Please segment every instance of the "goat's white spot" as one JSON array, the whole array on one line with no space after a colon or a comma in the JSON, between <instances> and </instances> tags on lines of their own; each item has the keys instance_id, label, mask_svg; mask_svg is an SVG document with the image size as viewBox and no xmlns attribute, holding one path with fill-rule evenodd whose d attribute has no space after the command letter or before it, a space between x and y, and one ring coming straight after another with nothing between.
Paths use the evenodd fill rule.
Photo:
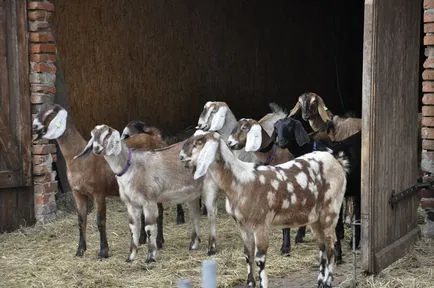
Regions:
<instances>
[{"instance_id":1,"label":"goat's white spot","mask_svg":"<svg viewBox=\"0 0 434 288\"><path fill-rule=\"evenodd\" d=\"M232 208L230 203L228 199L226 197L225 202L225 206L226 212L230 215L232 215Z\"/></svg>"},{"instance_id":2,"label":"goat's white spot","mask_svg":"<svg viewBox=\"0 0 434 288\"><path fill-rule=\"evenodd\" d=\"M295 193L292 193L290 198L291 200L291 204L293 204L293 205L297 203L297 197Z\"/></svg>"},{"instance_id":3,"label":"goat's white spot","mask_svg":"<svg viewBox=\"0 0 434 288\"><path fill-rule=\"evenodd\" d=\"M294 165L300 169L303 167L301 163L297 162L296 161Z\"/></svg>"},{"instance_id":4,"label":"goat's white spot","mask_svg":"<svg viewBox=\"0 0 434 288\"><path fill-rule=\"evenodd\" d=\"M98 125L94 127L97 129L101 129L104 125Z\"/></svg>"},{"instance_id":5,"label":"goat's white spot","mask_svg":"<svg viewBox=\"0 0 434 288\"><path fill-rule=\"evenodd\" d=\"M272 207L274 203L276 196L274 192L270 191L268 191L267 198L269 207Z\"/></svg>"},{"instance_id":6,"label":"goat's white spot","mask_svg":"<svg viewBox=\"0 0 434 288\"><path fill-rule=\"evenodd\" d=\"M328 223L329 223L331 219L332 218L328 215L327 217L326 215L325 222Z\"/></svg>"},{"instance_id":7,"label":"goat's white spot","mask_svg":"<svg viewBox=\"0 0 434 288\"><path fill-rule=\"evenodd\" d=\"M290 182L288 182L287 185L287 191L289 192L293 192L294 191L294 187L292 183Z\"/></svg>"},{"instance_id":8,"label":"goat's white spot","mask_svg":"<svg viewBox=\"0 0 434 288\"><path fill-rule=\"evenodd\" d=\"M290 205L289 201L285 199L284 201L283 199L282 208L282 209L286 209L289 208Z\"/></svg>"},{"instance_id":9,"label":"goat's white spot","mask_svg":"<svg viewBox=\"0 0 434 288\"><path fill-rule=\"evenodd\" d=\"M315 177L315 173L314 175L313 168L312 170L309 166L308 170L310 179L314 179Z\"/></svg>"},{"instance_id":10,"label":"goat's white spot","mask_svg":"<svg viewBox=\"0 0 434 288\"><path fill-rule=\"evenodd\" d=\"M266 180L264 175L260 175L259 178L259 180L261 184L265 184Z\"/></svg>"},{"instance_id":11,"label":"goat's white spot","mask_svg":"<svg viewBox=\"0 0 434 288\"><path fill-rule=\"evenodd\" d=\"M319 173L319 165L317 161L313 160L310 161L310 166L312 170L313 170L315 174L318 173Z\"/></svg>"},{"instance_id":12,"label":"goat's white spot","mask_svg":"<svg viewBox=\"0 0 434 288\"><path fill-rule=\"evenodd\" d=\"M304 198L302 202L303 207L305 204L306 206L307 199L308 198Z\"/></svg>"},{"instance_id":13,"label":"goat's white spot","mask_svg":"<svg viewBox=\"0 0 434 288\"><path fill-rule=\"evenodd\" d=\"M243 219L244 218L240 211L236 208L235 210L234 208L234 214L235 218L239 221Z\"/></svg>"},{"instance_id":14,"label":"goat's white spot","mask_svg":"<svg viewBox=\"0 0 434 288\"><path fill-rule=\"evenodd\" d=\"M280 175L280 171L276 171L276 176L277 180L282 181L283 181L283 178L281 174Z\"/></svg>"},{"instance_id":15,"label":"goat's white spot","mask_svg":"<svg viewBox=\"0 0 434 288\"><path fill-rule=\"evenodd\" d=\"M279 173L282 178L282 181L286 181L288 178L283 170L278 170L277 173Z\"/></svg>"},{"instance_id":16,"label":"goat's white spot","mask_svg":"<svg viewBox=\"0 0 434 288\"><path fill-rule=\"evenodd\" d=\"M310 192L314 194L315 197L318 197L318 191L317 187L313 182L309 182L308 188Z\"/></svg>"},{"instance_id":17,"label":"goat's white spot","mask_svg":"<svg viewBox=\"0 0 434 288\"><path fill-rule=\"evenodd\" d=\"M297 182L303 190L304 189L307 187L307 177L305 173L303 172L298 173L295 177Z\"/></svg>"},{"instance_id":18,"label":"goat's white spot","mask_svg":"<svg viewBox=\"0 0 434 288\"><path fill-rule=\"evenodd\" d=\"M279 185L279 181L278 181L275 179L274 178L271 182L271 186L276 190L278 189Z\"/></svg>"},{"instance_id":19,"label":"goat's white spot","mask_svg":"<svg viewBox=\"0 0 434 288\"><path fill-rule=\"evenodd\" d=\"M257 169L259 171L265 171L269 170L268 166L258 166Z\"/></svg>"}]
</instances>

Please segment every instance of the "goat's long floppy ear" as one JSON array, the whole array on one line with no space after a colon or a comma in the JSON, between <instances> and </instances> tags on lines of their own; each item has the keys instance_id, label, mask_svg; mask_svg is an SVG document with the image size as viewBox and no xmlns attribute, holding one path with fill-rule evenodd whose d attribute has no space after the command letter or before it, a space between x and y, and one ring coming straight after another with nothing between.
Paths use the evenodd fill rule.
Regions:
<instances>
[{"instance_id":1,"label":"goat's long floppy ear","mask_svg":"<svg viewBox=\"0 0 434 288\"><path fill-rule=\"evenodd\" d=\"M211 122L210 129L208 130L212 131L216 131L220 130L223 126L224 125L227 112L227 107L223 107L225 106L219 108L219 109L214 115Z\"/></svg>"},{"instance_id":2,"label":"goat's long floppy ear","mask_svg":"<svg viewBox=\"0 0 434 288\"><path fill-rule=\"evenodd\" d=\"M297 144L301 147L302 146L308 143L309 143L310 139L309 136L301 123L302 122L296 121L295 123L295 127L294 132Z\"/></svg>"},{"instance_id":3,"label":"goat's long floppy ear","mask_svg":"<svg viewBox=\"0 0 434 288\"><path fill-rule=\"evenodd\" d=\"M196 162L196 169L193 177L195 180L205 175L208 169L211 164L215 160L215 156L219 143L215 141L207 141L204 146L200 152Z\"/></svg>"},{"instance_id":4,"label":"goat's long floppy ear","mask_svg":"<svg viewBox=\"0 0 434 288\"><path fill-rule=\"evenodd\" d=\"M327 112L328 108L325 105L323 99L319 96L317 94L318 108L318 112L320 116L324 123L331 120Z\"/></svg>"},{"instance_id":5,"label":"goat's long floppy ear","mask_svg":"<svg viewBox=\"0 0 434 288\"><path fill-rule=\"evenodd\" d=\"M262 143L262 129L260 125L259 124L255 124L253 125L252 125L248 133L247 132L246 140L245 151L247 152L251 152L258 151Z\"/></svg>"},{"instance_id":6,"label":"goat's long floppy ear","mask_svg":"<svg viewBox=\"0 0 434 288\"><path fill-rule=\"evenodd\" d=\"M109 156L112 155L119 155L119 154L121 151L121 140L119 132L116 130L112 130L112 132L107 141L105 149L105 154Z\"/></svg>"},{"instance_id":7,"label":"goat's long floppy ear","mask_svg":"<svg viewBox=\"0 0 434 288\"><path fill-rule=\"evenodd\" d=\"M74 160L78 158L84 158L84 156L88 156L92 150L94 138L93 135L85 147L80 153L73 157L73 161Z\"/></svg>"},{"instance_id":8,"label":"goat's long floppy ear","mask_svg":"<svg viewBox=\"0 0 434 288\"><path fill-rule=\"evenodd\" d=\"M286 117L291 117L293 116L300 110L301 106L301 105L299 101L297 101L297 103L291 110L288 116Z\"/></svg>"},{"instance_id":9,"label":"goat's long floppy ear","mask_svg":"<svg viewBox=\"0 0 434 288\"><path fill-rule=\"evenodd\" d=\"M64 109L61 109L56 115L50 122L48 126L47 131L43 136L43 138L48 139L56 139L62 135L66 129L67 117L68 112Z\"/></svg>"}]
</instances>

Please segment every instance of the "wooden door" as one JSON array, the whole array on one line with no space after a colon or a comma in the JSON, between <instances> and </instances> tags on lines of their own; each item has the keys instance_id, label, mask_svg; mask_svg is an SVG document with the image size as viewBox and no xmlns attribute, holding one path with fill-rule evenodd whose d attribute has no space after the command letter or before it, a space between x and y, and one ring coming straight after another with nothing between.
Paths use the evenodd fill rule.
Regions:
<instances>
[{"instance_id":1,"label":"wooden door","mask_svg":"<svg viewBox=\"0 0 434 288\"><path fill-rule=\"evenodd\" d=\"M31 121L28 72L28 51L25 1L17 0L0 0L0 232L15 229L20 225L32 222L34 217L34 200L32 191L31 162Z\"/></svg>"},{"instance_id":2,"label":"wooden door","mask_svg":"<svg viewBox=\"0 0 434 288\"><path fill-rule=\"evenodd\" d=\"M373 273L377 273L394 261L402 256L408 246L417 239L419 232L417 221L417 212L418 200L413 196L402 200L392 208L389 202L392 191L400 192L416 183L418 173L417 152L418 128L417 119L420 75L419 68L420 33L422 6L422 0L365 0L365 8L363 82L363 100L362 111L363 115L362 150L362 259L364 270Z\"/></svg>"}]
</instances>

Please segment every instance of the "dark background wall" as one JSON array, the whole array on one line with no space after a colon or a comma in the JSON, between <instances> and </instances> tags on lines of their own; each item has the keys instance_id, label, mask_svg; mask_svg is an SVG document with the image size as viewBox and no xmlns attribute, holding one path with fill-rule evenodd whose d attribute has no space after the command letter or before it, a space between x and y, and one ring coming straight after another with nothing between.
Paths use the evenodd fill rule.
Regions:
<instances>
[{"instance_id":1,"label":"dark background wall","mask_svg":"<svg viewBox=\"0 0 434 288\"><path fill-rule=\"evenodd\" d=\"M290 108L294 105L299 95L306 91L314 91L322 95L331 110L340 113L351 110L358 116L361 110L362 54L363 44L363 1L336 0L332 1L293 1L277 0L273 1L167 0L79 0L73 1L55 0L56 13L53 21L58 52L64 74L64 91L67 91L69 105L79 130L86 136L95 124L105 123L120 129L131 119L145 120L161 128L167 133L174 133L196 122L206 100L219 100L227 102L237 117L259 118L269 111L267 103L273 101Z\"/></svg>"}]
</instances>

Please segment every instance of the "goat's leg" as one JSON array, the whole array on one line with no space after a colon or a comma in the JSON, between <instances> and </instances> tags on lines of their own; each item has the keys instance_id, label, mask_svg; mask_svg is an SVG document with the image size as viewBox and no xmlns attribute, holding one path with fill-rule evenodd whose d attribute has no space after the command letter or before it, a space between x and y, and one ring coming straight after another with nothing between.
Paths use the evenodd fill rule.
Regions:
<instances>
[{"instance_id":1,"label":"goat's leg","mask_svg":"<svg viewBox=\"0 0 434 288\"><path fill-rule=\"evenodd\" d=\"M332 226L325 227L318 222L311 224L311 229L319 245L320 253L320 272L317 279L318 283L318 287L327 288L332 287L333 271L334 245L336 238L336 233Z\"/></svg>"},{"instance_id":2,"label":"goat's leg","mask_svg":"<svg viewBox=\"0 0 434 288\"><path fill-rule=\"evenodd\" d=\"M281 249L281 254L285 256L289 256L290 254L291 247L290 232L290 228L284 228L283 230L282 228L283 239Z\"/></svg>"},{"instance_id":3,"label":"goat's leg","mask_svg":"<svg viewBox=\"0 0 434 288\"><path fill-rule=\"evenodd\" d=\"M130 249L130 254L128 257L126 261L128 262L132 262L135 258L137 254L137 248L139 244L140 233L141 221L141 217L142 211L140 207L139 206L135 206L131 203L126 203L128 213L129 221L129 225L132 236L131 238ZM148 216L146 213L146 218L147 220Z\"/></svg>"},{"instance_id":4,"label":"goat's leg","mask_svg":"<svg viewBox=\"0 0 434 288\"><path fill-rule=\"evenodd\" d=\"M145 229L148 235L148 251L146 259L146 263L152 263L156 261L155 258L157 250L157 244L156 240L158 231L157 224L158 210L158 206L156 202L149 201L144 204L143 209L146 215L145 220Z\"/></svg>"},{"instance_id":5,"label":"goat's leg","mask_svg":"<svg viewBox=\"0 0 434 288\"><path fill-rule=\"evenodd\" d=\"M158 210L157 225L157 229L156 244L158 249L161 249L163 246L164 241L163 230L163 219L164 209L162 203L157 203Z\"/></svg>"},{"instance_id":6,"label":"goat's leg","mask_svg":"<svg viewBox=\"0 0 434 288\"><path fill-rule=\"evenodd\" d=\"M264 227L257 227L254 232L255 250L255 262L259 269L259 279L261 288L268 288L268 279L265 268L267 249L268 251L268 230Z\"/></svg>"},{"instance_id":7,"label":"goat's leg","mask_svg":"<svg viewBox=\"0 0 434 288\"><path fill-rule=\"evenodd\" d=\"M98 196L94 198L94 200L96 204L96 221L100 236L100 251L98 255L100 259L109 257L108 253L109 249L106 232L106 205L105 196L103 195L98 195Z\"/></svg>"},{"instance_id":8,"label":"goat's leg","mask_svg":"<svg viewBox=\"0 0 434 288\"><path fill-rule=\"evenodd\" d=\"M296 245L298 243L302 243L304 242L304 238L306 233L306 226L302 226L298 228L296 238L295 236L295 241Z\"/></svg>"},{"instance_id":9,"label":"goat's leg","mask_svg":"<svg viewBox=\"0 0 434 288\"><path fill-rule=\"evenodd\" d=\"M147 240L147 235L145 229L145 216L143 212L141 215L141 224L140 233L139 244L146 244Z\"/></svg>"},{"instance_id":10,"label":"goat's leg","mask_svg":"<svg viewBox=\"0 0 434 288\"><path fill-rule=\"evenodd\" d=\"M255 247L254 236L252 232L248 229L243 228L245 227L240 227L240 230L241 234L244 244L244 250L245 258L247 266L247 274L248 272L246 287L255 287L256 284L253 272L253 263Z\"/></svg>"},{"instance_id":11,"label":"goat's leg","mask_svg":"<svg viewBox=\"0 0 434 288\"><path fill-rule=\"evenodd\" d=\"M182 205L183 204L177 204L177 211L176 224L181 224L185 223L184 211Z\"/></svg>"},{"instance_id":12,"label":"goat's leg","mask_svg":"<svg viewBox=\"0 0 434 288\"><path fill-rule=\"evenodd\" d=\"M198 199L196 199L187 203L190 210L190 216L192 223L192 228L191 241L189 246L189 250L197 250L199 246L200 240L200 208L199 201L196 200Z\"/></svg>"},{"instance_id":13,"label":"goat's leg","mask_svg":"<svg viewBox=\"0 0 434 288\"><path fill-rule=\"evenodd\" d=\"M342 264L342 250L341 241L344 237L344 233L343 212L343 207L341 207L336 227L335 226L336 241L334 245L334 247L335 263L338 265Z\"/></svg>"},{"instance_id":14,"label":"goat's leg","mask_svg":"<svg viewBox=\"0 0 434 288\"><path fill-rule=\"evenodd\" d=\"M76 256L83 256L85 251L86 251L86 239L87 217L88 208L87 203L87 196L86 196L82 194L78 191L75 190L72 192L76 206L78 218L79 234L79 244L76 252Z\"/></svg>"},{"instance_id":15,"label":"goat's leg","mask_svg":"<svg viewBox=\"0 0 434 288\"><path fill-rule=\"evenodd\" d=\"M214 183L208 183L205 188L203 198L205 206L207 210L207 214L209 225L209 229L210 229L209 233L208 250L208 256L215 254L217 252L216 245L216 220L217 212L216 199L218 190L218 186ZM200 199L197 200L200 201Z\"/></svg>"}]
</instances>

